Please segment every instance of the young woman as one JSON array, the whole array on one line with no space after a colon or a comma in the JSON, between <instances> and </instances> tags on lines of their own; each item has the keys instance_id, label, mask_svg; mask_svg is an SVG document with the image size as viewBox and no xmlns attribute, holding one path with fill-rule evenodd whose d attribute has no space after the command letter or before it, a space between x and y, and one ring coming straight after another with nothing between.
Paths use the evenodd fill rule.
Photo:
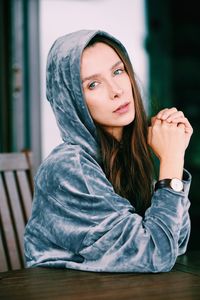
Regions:
<instances>
[{"instance_id":1,"label":"young woman","mask_svg":"<svg viewBox=\"0 0 200 300\"><path fill-rule=\"evenodd\" d=\"M41 165L35 178L35 189L32 214L25 231L25 254L28 266L39 266L58 267L101 272L167 272L174 266L177 256L186 252L190 231L190 220L188 212L190 203L188 199L191 176L184 168L184 155L192 133L192 127L183 114L175 108L161 110L152 120L151 127L147 127L146 117L140 95L129 58L125 48L117 39L103 31L81 30L62 37L56 40L49 53L47 65L47 97L50 102L62 135L63 143L54 149ZM154 182L150 146L160 161L159 177L154 188Z\"/></svg>"}]
</instances>

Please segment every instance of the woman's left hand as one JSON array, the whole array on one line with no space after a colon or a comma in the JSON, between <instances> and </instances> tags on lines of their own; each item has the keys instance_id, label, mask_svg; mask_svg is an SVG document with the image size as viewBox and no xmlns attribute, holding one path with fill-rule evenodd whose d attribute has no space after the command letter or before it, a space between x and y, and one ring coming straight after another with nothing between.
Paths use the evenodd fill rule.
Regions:
<instances>
[{"instance_id":1,"label":"woman's left hand","mask_svg":"<svg viewBox=\"0 0 200 300\"><path fill-rule=\"evenodd\" d=\"M184 115L182 111L179 111L174 107L169 109L168 108L161 110L156 116L151 119L152 124L154 123L156 119L160 119L161 121L176 124L183 124L185 127L185 149L187 148L190 141L191 136L193 132L193 129L187 118Z\"/></svg>"}]
</instances>

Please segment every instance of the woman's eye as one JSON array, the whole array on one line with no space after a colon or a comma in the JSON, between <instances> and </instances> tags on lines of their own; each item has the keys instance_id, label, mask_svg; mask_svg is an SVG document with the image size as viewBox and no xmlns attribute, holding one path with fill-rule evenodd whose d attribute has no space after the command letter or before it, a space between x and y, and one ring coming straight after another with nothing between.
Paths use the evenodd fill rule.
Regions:
<instances>
[{"instance_id":1,"label":"woman's eye","mask_svg":"<svg viewBox=\"0 0 200 300\"><path fill-rule=\"evenodd\" d=\"M123 73L123 69L118 69L114 71L114 75L118 75L122 73Z\"/></svg>"},{"instance_id":2,"label":"woman's eye","mask_svg":"<svg viewBox=\"0 0 200 300\"><path fill-rule=\"evenodd\" d=\"M91 83L90 83L88 87L90 88L88 89L92 89L91 90L95 88L98 84L99 83L95 81Z\"/></svg>"}]
</instances>

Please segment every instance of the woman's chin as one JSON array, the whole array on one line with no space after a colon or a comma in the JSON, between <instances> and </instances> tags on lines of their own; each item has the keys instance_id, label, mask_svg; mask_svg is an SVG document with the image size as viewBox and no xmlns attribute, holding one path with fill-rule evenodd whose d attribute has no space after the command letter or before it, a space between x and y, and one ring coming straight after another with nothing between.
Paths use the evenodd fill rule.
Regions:
<instances>
[{"instance_id":1,"label":"woman's chin","mask_svg":"<svg viewBox=\"0 0 200 300\"><path fill-rule=\"evenodd\" d=\"M121 123L119 126L126 126L130 124L134 121L135 117L135 115L131 115L129 116L125 116L127 117L123 119L125 120L121 120L120 124Z\"/></svg>"}]
</instances>

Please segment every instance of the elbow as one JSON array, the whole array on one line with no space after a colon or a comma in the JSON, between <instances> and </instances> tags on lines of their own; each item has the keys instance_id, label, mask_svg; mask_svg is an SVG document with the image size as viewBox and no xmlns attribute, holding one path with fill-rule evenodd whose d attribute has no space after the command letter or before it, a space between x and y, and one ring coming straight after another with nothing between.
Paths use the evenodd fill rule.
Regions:
<instances>
[{"instance_id":1,"label":"elbow","mask_svg":"<svg viewBox=\"0 0 200 300\"><path fill-rule=\"evenodd\" d=\"M154 269L153 273L163 273L171 271L171 270L173 267L175 263L171 264L172 263L166 263L168 264L156 266Z\"/></svg>"},{"instance_id":2,"label":"elbow","mask_svg":"<svg viewBox=\"0 0 200 300\"><path fill-rule=\"evenodd\" d=\"M155 255L155 256L152 263L153 267L153 273L169 272L174 266L176 261L177 255L176 255L173 253L168 253L164 255Z\"/></svg>"}]
</instances>

